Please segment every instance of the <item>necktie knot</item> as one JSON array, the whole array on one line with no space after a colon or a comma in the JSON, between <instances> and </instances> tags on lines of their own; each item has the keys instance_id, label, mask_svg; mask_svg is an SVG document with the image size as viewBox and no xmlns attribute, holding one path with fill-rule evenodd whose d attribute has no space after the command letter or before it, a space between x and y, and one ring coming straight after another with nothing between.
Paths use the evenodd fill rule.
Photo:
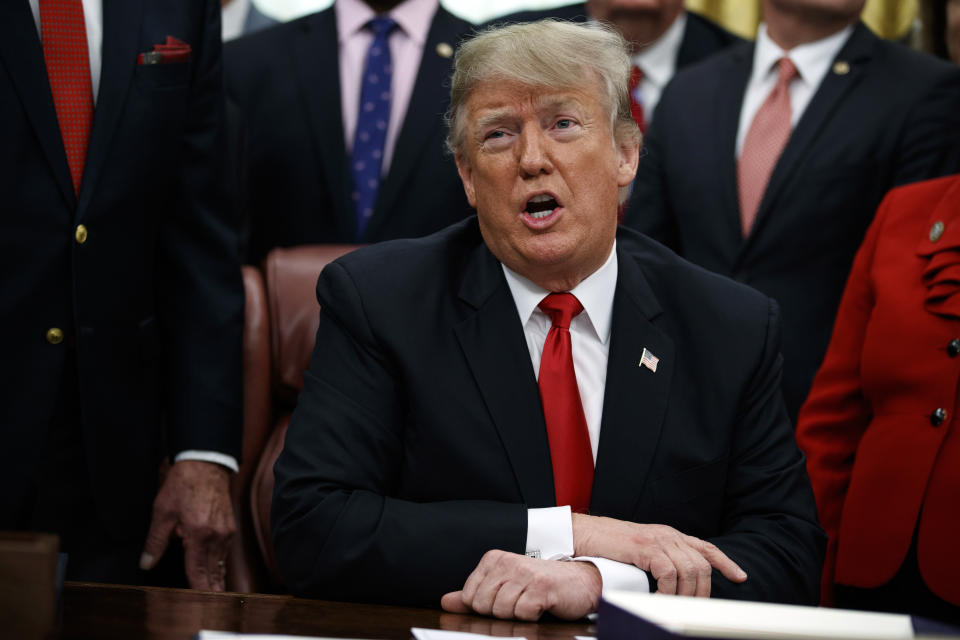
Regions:
<instances>
[{"instance_id":1,"label":"necktie knot","mask_svg":"<svg viewBox=\"0 0 960 640\"><path fill-rule=\"evenodd\" d=\"M778 62L778 77L777 84L780 86L788 86L799 74L795 65L789 57L782 57Z\"/></svg>"},{"instance_id":2,"label":"necktie knot","mask_svg":"<svg viewBox=\"0 0 960 640\"><path fill-rule=\"evenodd\" d=\"M372 31L375 38L382 38L388 35L397 25L396 21L388 15L380 15L367 22L366 27Z\"/></svg>"},{"instance_id":3,"label":"necktie knot","mask_svg":"<svg viewBox=\"0 0 960 640\"><path fill-rule=\"evenodd\" d=\"M546 314L550 316L553 326L563 329L569 329L572 318L583 311L583 306L573 294L569 293L553 293L548 295L539 303L538 307Z\"/></svg>"}]
</instances>

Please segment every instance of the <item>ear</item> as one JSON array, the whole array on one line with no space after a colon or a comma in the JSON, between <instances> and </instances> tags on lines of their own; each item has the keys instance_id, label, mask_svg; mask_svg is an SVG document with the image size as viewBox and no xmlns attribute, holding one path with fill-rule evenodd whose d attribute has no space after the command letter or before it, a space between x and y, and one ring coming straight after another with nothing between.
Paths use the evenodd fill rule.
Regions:
<instances>
[{"instance_id":1,"label":"ear","mask_svg":"<svg viewBox=\"0 0 960 640\"><path fill-rule=\"evenodd\" d=\"M455 160L458 172L464 187L465 192L468 202L472 208L476 208L476 197L475 190L472 178L472 170L467 160L463 155L459 153L455 155Z\"/></svg>"},{"instance_id":2,"label":"ear","mask_svg":"<svg viewBox=\"0 0 960 640\"><path fill-rule=\"evenodd\" d=\"M622 144L618 146L618 181L617 183L619 187L626 187L630 185L634 179L638 167L640 147L640 142L637 138Z\"/></svg>"}]
</instances>

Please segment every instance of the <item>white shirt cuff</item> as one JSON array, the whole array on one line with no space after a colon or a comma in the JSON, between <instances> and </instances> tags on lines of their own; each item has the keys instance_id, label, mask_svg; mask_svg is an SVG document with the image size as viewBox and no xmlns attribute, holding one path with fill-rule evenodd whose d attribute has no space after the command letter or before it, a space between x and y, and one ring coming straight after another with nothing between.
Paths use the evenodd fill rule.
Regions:
<instances>
[{"instance_id":1,"label":"white shirt cuff","mask_svg":"<svg viewBox=\"0 0 960 640\"><path fill-rule=\"evenodd\" d=\"M232 456L214 451L192 450L185 450L175 456L174 462L178 462L187 460L200 461L204 461L219 464L229 469L234 472L238 472L239 469L237 460Z\"/></svg>"},{"instance_id":2,"label":"white shirt cuff","mask_svg":"<svg viewBox=\"0 0 960 640\"><path fill-rule=\"evenodd\" d=\"M600 573L602 581L602 592L609 590L623 590L648 593L650 591L648 578L645 572L633 565L622 563L599 557L577 557L572 560L588 562L594 564Z\"/></svg>"},{"instance_id":3,"label":"white shirt cuff","mask_svg":"<svg viewBox=\"0 0 960 640\"><path fill-rule=\"evenodd\" d=\"M539 508L528 509L528 524L526 544L526 555L537 558L548 559L555 559L572 556L574 552L571 509L568 505L559 507Z\"/></svg>"}]
</instances>

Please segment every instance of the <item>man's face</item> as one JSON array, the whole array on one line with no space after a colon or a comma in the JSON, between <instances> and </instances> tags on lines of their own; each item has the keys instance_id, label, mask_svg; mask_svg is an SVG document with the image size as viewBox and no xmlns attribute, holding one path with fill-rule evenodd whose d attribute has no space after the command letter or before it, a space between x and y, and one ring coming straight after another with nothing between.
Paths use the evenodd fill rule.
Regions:
<instances>
[{"instance_id":1,"label":"man's face","mask_svg":"<svg viewBox=\"0 0 960 640\"><path fill-rule=\"evenodd\" d=\"M639 144L633 141L616 147L607 110L597 97L602 93L593 81L560 92L511 82L484 82L474 88L465 103L465 131L463 148L457 156L457 165L470 204L477 209L481 233L488 247L503 264L550 291L567 291L601 266L608 256L615 238L619 188L630 184L636 170Z\"/></svg>"},{"instance_id":2,"label":"man's face","mask_svg":"<svg viewBox=\"0 0 960 640\"><path fill-rule=\"evenodd\" d=\"M612 23L630 45L631 51L641 50L655 41L668 29L683 10L683 0L587 0L587 13L591 18Z\"/></svg>"}]
</instances>

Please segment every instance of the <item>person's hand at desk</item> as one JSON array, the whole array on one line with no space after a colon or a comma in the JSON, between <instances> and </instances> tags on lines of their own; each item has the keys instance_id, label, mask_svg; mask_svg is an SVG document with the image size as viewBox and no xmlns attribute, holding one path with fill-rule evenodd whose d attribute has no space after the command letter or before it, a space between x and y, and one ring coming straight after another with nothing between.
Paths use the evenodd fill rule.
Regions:
<instances>
[{"instance_id":1,"label":"person's hand at desk","mask_svg":"<svg viewBox=\"0 0 960 640\"><path fill-rule=\"evenodd\" d=\"M456 613L472 612L504 619L538 620L546 611L566 621L579 619L596 610L601 592L602 580L596 567L586 562L569 562L537 559L500 550L493 550L486 553L464 584L463 590L449 593L443 596L440 604L445 610Z\"/></svg>"},{"instance_id":2,"label":"person's hand at desk","mask_svg":"<svg viewBox=\"0 0 960 640\"><path fill-rule=\"evenodd\" d=\"M671 527L664 525L634 523L610 518L574 513L572 517L575 556L600 557L632 565L650 573L657 582L656 589L659 593L710 597L712 569L716 569L727 579L736 583L747 581L747 574L717 547L711 543L682 533Z\"/></svg>"},{"instance_id":3,"label":"person's hand at desk","mask_svg":"<svg viewBox=\"0 0 960 640\"><path fill-rule=\"evenodd\" d=\"M225 560L236 528L229 490L229 471L219 464L196 460L183 460L172 465L154 502L152 519L141 560L141 569L152 569L166 550L171 534L175 532L183 541L185 569L190 588L222 592L225 588Z\"/></svg>"}]
</instances>

